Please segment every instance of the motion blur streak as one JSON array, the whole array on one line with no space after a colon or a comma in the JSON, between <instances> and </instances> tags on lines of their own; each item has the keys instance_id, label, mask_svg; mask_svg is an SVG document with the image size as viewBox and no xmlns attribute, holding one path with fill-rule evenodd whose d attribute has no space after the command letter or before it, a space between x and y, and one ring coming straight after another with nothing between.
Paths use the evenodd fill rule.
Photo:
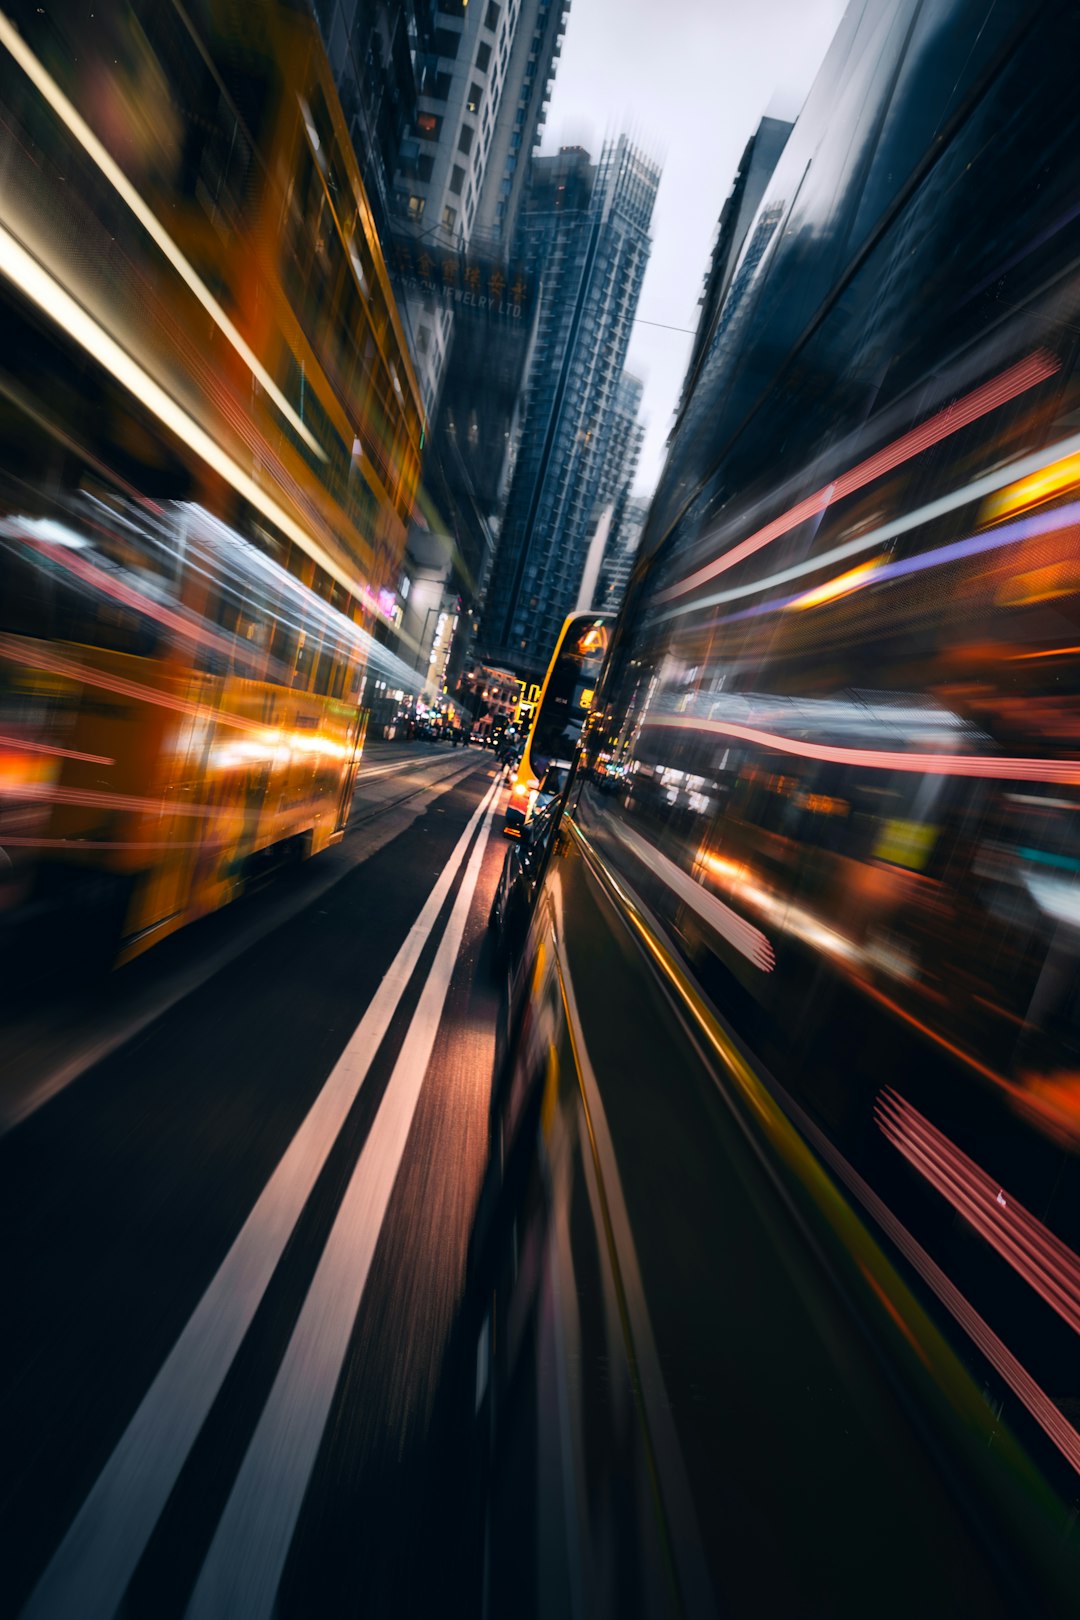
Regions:
<instances>
[{"instance_id":1,"label":"motion blur streak","mask_svg":"<svg viewBox=\"0 0 1080 1620\"><path fill-rule=\"evenodd\" d=\"M205 708L201 703L116 675L38 644L29 656L35 669L69 677L89 686L110 691L196 718L205 716ZM264 729L261 722L217 708L214 712L214 723L261 734ZM0 634L0 660L17 665L28 660L28 652L16 637Z\"/></svg>"},{"instance_id":2,"label":"motion blur streak","mask_svg":"<svg viewBox=\"0 0 1080 1620\"><path fill-rule=\"evenodd\" d=\"M1001 1188L983 1170L896 1092L884 1090L874 1111L877 1122L890 1141L1076 1332L1080 1332L1080 1262L1074 1252Z\"/></svg>"},{"instance_id":3,"label":"motion blur streak","mask_svg":"<svg viewBox=\"0 0 1080 1620\"><path fill-rule=\"evenodd\" d=\"M1037 758L1004 758L859 749L816 744L725 721L706 720L677 716L651 716L644 719L642 728L663 728L722 736L799 757L833 763L857 765L868 769L901 771L915 774L1080 784L1080 762Z\"/></svg>"},{"instance_id":4,"label":"motion blur streak","mask_svg":"<svg viewBox=\"0 0 1080 1620\"><path fill-rule=\"evenodd\" d=\"M128 206L209 314L235 350L293 427L317 454L325 460L323 450L179 248L62 91L25 43L6 15L0 12L0 41L19 64L41 94Z\"/></svg>"},{"instance_id":5,"label":"motion blur streak","mask_svg":"<svg viewBox=\"0 0 1080 1620\"><path fill-rule=\"evenodd\" d=\"M667 609L655 617L658 623L712 606L754 595L818 571L829 564L847 559L873 549L996 492L1019 476L1038 471L1080 452L1080 435L1074 435L1041 451L1025 457L1011 465L987 474L964 486L819 555L815 555L771 575ZM1032 524L1031 533L1039 532L1039 526L1051 527L1057 514L1052 512L1045 517L1026 520Z\"/></svg>"},{"instance_id":6,"label":"motion blur streak","mask_svg":"<svg viewBox=\"0 0 1080 1620\"><path fill-rule=\"evenodd\" d=\"M138 810L153 814L199 817L213 816L218 807L211 805L187 805L180 801L169 801L92 789L73 789L46 783L20 783L19 794L21 798L43 802L123 810Z\"/></svg>"},{"instance_id":7,"label":"motion blur streak","mask_svg":"<svg viewBox=\"0 0 1080 1620\"><path fill-rule=\"evenodd\" d=\"M87 353L97 360L138 400L197 455L348 590L354 590L357 584L309 534L184 411L155 379L124 350L26 250L7 229L0 225L0 271Z\"/></svg>"},{"instance_id":8,"label":"motion blur streak","mask_svg":"<svg viewBox=\"0 0 1080 1620\"><path fill-rule=\"evenodd\" d=\"M808 1117L796 1108L802 1128L823 1158L863 1204L1011 1388L1078 1475L1080 1472L1080 1435L988 1324L875 1192Z\"/></svg>"},{"instance_id":9,"label":"motion blur streak","mask_svg":"<svg viewBox=\"0 0 1080 1620\"><path fill-rule=\"evenodd\" d=\"M154 620L192 643L227 654L232 649L226 638L207 629L192 614L179 612L155 601L145 593L108 576L103 570L67 549L58 556L54 547L48 553L50 560L102 594L133 608L143 616ZM46 547L30 541L33 550L44 552ZM8 526L14 534L19 534L19 525L13 524Z\"/></svg>"},{"instance_id":10,"label":"motion blur streak","mask_svg":"<svg viewBox=\"0 0 1080 1620\"><path fill-rule=\"evenodd\" d=\"M877 1194L792 1098L784 1096L782 1107L731 1040L698 993L639 912L633 900L606 865L576 822L570 828L591 865L621 904L626 918L723 1064L724 1071L746 1099L787 1164L814 1193L834 1223L839 1215L835 1191L811 1149L849 1188L922 1277L1011 1388L1074 1469L1080 1474L1080 1435L982 1317ZM845 1240L857 1256L866 1241L856 1233L851 1211L844 1209Z\"/></svg>"},{"instance_id":11,"label":"motion blur streak","mask_svg":"<svg viewBox=\"0 0 1080 1620\"><path fill-rule=\"evenodd\" d=\"M721 556L657 595L658 602L680 596L727 570L804 521L826 509L830 504L852 493L1054 374L1060 368L1057 358L1040 352L1008 369L1002 375L959 400L784 513Z\"/></svg>"},{"instance_id":12,"label":"motion blur streak","mask_svg":"<svg viewBox=\"0 0 1080 1620\"><path fill-rule=\"evenodd\" d=\"M770 613L779 609L808 607L827 602L864 585L881 583L991 552L1046 534L1051 534L1080 523L1080 503L1074 502L1060 508L1012 523L986 533L977 534L908 558L886 563L879 559L843 574L801 595L772 601L728 616L716 623L730 623Z\"/></svg>"},{"instance_id":13,"label":"motion blur streak","mask_svg":"<svg viewBox=\"0 0 1080 1620\"><path fill-rule=\"evenodd\" d=\"M0 736L0 749L10 749L22 752L29 752L109 766L115 764L115 759L111 757L70 749L16 737Z\"/></svg>"},{"instance_id":14,"label":"motion blur streak","mask_svg":"<svg viewBox=\"0 0 1080 1620\"><path fill-rule=\"evenodd\" d=\"M620 825L616 830L621 841L653 870L678 898L697 912L744 956L763 972L771 972L775 965L774 950L768 938L731 908L710 893L631 829Z\"/></svg>"},{"instance_id":15,"label":"motion blur streak","mask_svg":"<svg viewBox=\"0 0 1080 1620\"><path fill-rule=\"evenodd\" d=\"M878 572L882 559L877 558L848 571L796 597L783 605L794 610L803 610L833 601L870 582ZM770 608L782 604L769 604Z\"/></svg>"}]
</instances>

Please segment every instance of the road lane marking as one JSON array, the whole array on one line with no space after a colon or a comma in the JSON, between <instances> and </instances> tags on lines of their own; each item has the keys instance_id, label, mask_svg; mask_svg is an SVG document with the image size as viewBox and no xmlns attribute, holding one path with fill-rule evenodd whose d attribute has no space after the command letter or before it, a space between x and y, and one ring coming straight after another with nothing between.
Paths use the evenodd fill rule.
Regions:
<instances>
[{"instance_id":1,"label":"road lane marking","mask_svg":"<svg viewBox=\"0 0 1080 1620\"><path fill-rule=\"evenodd\" d=\"M468 850L473 834L497 796L499 783L493 783L471 816L427 900L354 1033L29 1599L21 1620L85 1620L90 1611L103 1620L116 1611L246 1333L295 1226L367 1074Z\"/></svg>"},{"instance_id":2,"label":"road lane marking","mask_svg":"<svg viewBox=\"0 0 1080 1620\"><path fill-rule=\"evenodd\" d=\"M321 1442L436 1040L492 826L486 815L428 978L382 1102L354 1170L285 1355L222 1516L187 1610L187 1620L272 1620L281 1576ZM490 808L499 787L496 782L480 808Z\"/></svg>"},{"instance_id":3,"label":"road lane marking","mask_svg":"<svg viewBox=\"0 0 1080 1620\"><path fill-rule=\"evenodd\" d=\"M372 814L349 825L348 863L335 862L331 851L320 852L309 886L301 895L265 897L271 913L244 925L239 919L223 943L156 989L136 999L120 1017L109 1020L81 1046L61 1035L57 1036L59 1051L52 1065L15 1095L0 1096L0 1138L19 1125L59 1093L132 1040L248 950L305 911L408 827L439 797L472 772L476 762L438 776L414 794L376 807ZM0 1050L0 1070L7 1054Z\"/></svg>"}]
</instances>

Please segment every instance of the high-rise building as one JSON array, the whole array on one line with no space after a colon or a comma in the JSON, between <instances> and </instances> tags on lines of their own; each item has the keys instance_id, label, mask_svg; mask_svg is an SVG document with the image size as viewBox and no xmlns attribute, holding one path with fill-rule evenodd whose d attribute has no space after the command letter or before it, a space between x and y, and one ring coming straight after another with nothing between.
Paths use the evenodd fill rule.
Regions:
<instances>
[{"instance_id":1,"label":"high-rise building","mask_svg":"<svg viewBox=\"0 0 1080 1620\"><path fill-rule=\"evenodd\" d=\"M506 79L513 93L504 94L494 124L487 169L474 220L474 237L485 242L508 244L514 239L527 179L530 157L544 123L570 7L570 0L518 0L518 15L511 40Z\"/></svg>"},{"instance_id":2,"label":"high-rise building","mask_svg":"<svg viewBox=\"0 0 1080 1620\"><path fill-rule=\"evenodd\" d=\"M386 243L394 207L393 186L400 160L402 144L411 134L417 117L417 82L414 58L424 33L424 0L312 0L380 240Z\"/></svg>"},{"instance_id":3,"label":"high-rise building","mask_svg":"<svg viewBox=\"0 0 1080 1620\"><path fill-rule=\"evenodd\" d=\"M499 205L514 201L517 166L528 158L542 117L569 0L455 0L434 0L432 25L416 34L417 100L413 129L401 143L394 186L397 226L439 263L469 248L484 199L485 253L491 254L491 236L506 238L498 229ZM455 316L454 300L410 278L401 289L418 373L429 417L434 418L450 348Z\"/></svg>"},{"instance_id":4,"label":"high-rise building","mask_svg":"<svg viewBox=\"0 0 1080 1620\"><path fill-rule=\"evenodd\" d=\"M463 600L462 625L470 631L492 560L508 483L507 471L518 436L521 400L536 322L535 284L511 253L525 175L544 120L570 0L508 0L497 21L497 57L490 60L490 124L479 119L485 135L475 151L485 166L475 176L475 211L467 205L458 257L438 260L444 286L432 296L412 278L399 278L429 400L438 398L425 465L425 484L434 510L451 543L448 589ZM464 660L466 635L460 630L451 658L450 679L455 681ZM423 146L429 151L457 130L448 118ZM424 224L419 225L416 246L397 255L399 262L424 251ZM439 200L430 191L420 217L425 221ZM445 286L446 275L453 277L457 265L457 285ZM475 60L483 61L484 30ZM435 350L436 341L449 344L448 352ZM479 0L471 0L474 17L480 14ZM405 207L415 210L410 191Z\"/></svg>"},{"instance_id":5,"label":"high-rise building","mask_svg":"<svg viewBox=\"0 0 1080 1620\"><path fill-rule=\"evenodd\" d=\"M575 607L576 612L601 607L600 596L609 562L620 550L620 531L643 441L644 429L637 416L644 388L639 379L624 371L617 382L612 410L605 463L599 482L592 535L589 544Z\"/></svg>"},{"instance_id":6,"label":"high-rise building","mask_svg":"<svg viewBox=\"0 0 1080 1620\"><path fill-rule=\"evenodd\" d=\"M649 227L661 171L624 137L605 145L597 165L582 148L564 148L555 157L535 159L520 219L519 245L523 261L541 282L537 336L527 382L523 426L484 614L481 642L487 657L532 676L543 672L564 616L574 609L605 483L613 433L617 432L619 385L650 247Z\"/></svg>"},{"instance_id":7,"label":"high-rise building","mask_svg":"<svg viewBox=\"0 0 1080 1620\"><path fill-rule=\"evenodd\" d=\"M597 591L592 604L597 610L617 611L622 603L637 554L649 507L648 500L630 496L625 500L618 524L613 526L613 535L605 552Z\"/></svg>"},{"instance_id":8,"label":"high-rise building","mask_svg":"<svg viewBox=\"0 0 1080 1620\"><path fill-rule=\"evenodd\" d=\"M611 504L614 509L625 502L636 472L644 437L644 427L638 417L644 390L640 379L624 371L617 381L612 406L610 436L605 468L601 479L598 500L601 505Z\"/></svg>"}]
</instances>

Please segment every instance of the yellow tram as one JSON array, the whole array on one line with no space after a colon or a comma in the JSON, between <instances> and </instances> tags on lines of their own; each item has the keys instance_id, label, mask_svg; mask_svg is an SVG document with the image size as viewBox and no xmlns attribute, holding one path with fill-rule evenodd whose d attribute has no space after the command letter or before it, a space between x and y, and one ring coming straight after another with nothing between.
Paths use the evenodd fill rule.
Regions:
<instances>
[{"instance_id":1,"label":"yellow tram","mask_svg":"<svg viewBox=\"0 0 1080 1620\"><path fill-rule=\"evenodd\" d=\"M69 30L30 7L0 25L9 118L0 138L6 183L0 199L0 302L8 341L0 357L0 930L9 940L36 917L57 940L56 915L92 921L121 961L236 894L250 873L283 853L313 854L343 836L375 675L398 687L409 674L391 648L392 608L423 443L422 406L374 227L324 53L311 19L282 5L260 5L257 38L244 7L227 0L183 8L144 1L94 21L72 18Z\"/></svg>"}]
</instances>

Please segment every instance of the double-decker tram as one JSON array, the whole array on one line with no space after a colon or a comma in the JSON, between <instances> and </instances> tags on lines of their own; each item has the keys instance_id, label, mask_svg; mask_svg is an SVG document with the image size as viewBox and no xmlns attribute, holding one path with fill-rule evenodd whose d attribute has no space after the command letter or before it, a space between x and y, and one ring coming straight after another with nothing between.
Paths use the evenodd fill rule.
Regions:
<instances>
[{"instance_id":1,"label":"double-decker tram","mask_svg":"<svg viewBox=\"0 0 1080 1620\"><path fill-rule=\"evenodd\" d=\"M313 854L342 837L374 685L409 686L408 670L385 643L424 438L420 399L363 186L313 18L286 3L260 6L257 21L224 0L148 3L118 7L10 5L0 17L4 115L0 135L0 803L0 929L9 950L36 930L50 949L89 933L102 956L126 958L237 893L251 874L284 854Z\"/></svg>"},{"instance_id":2,"label":"double-decker tram","mask_svg":"<svg viewBox=\"0 0 1080 1620\"><path fill-rule=\"evenodd\" d=\"M608 644L608 627L614 616L608 612L570 614L564 622L548 665L511 790L503 830L509 837L519 836L537 806L564 792L590 715Z\"/></svg>"},{"instance_id":3,"label":"double-decker tram","mask_svg":"<svg viewBox=\"0 0 1080 1620\"><path fill-rule=\"evenodd\" d=\"M598 1613L848 1614L1068 1614L1080 1589L1080 498L1080 112L1071 75L1080 22L1073 8L891 2L851 6L734 258L729 291L703 333L596 701L563 846L550 860L516 979L497 1120L504 1218L485 1215L476 1241L485 1330L501 1348L485 1386L494 1505L529 1446L540 1477L561 1479L565 1561L551 1574L555 1520L494 1513L517 1563ZM492 1576L510 1591L510 1554Z\"/></svg>"}]
</instances>

